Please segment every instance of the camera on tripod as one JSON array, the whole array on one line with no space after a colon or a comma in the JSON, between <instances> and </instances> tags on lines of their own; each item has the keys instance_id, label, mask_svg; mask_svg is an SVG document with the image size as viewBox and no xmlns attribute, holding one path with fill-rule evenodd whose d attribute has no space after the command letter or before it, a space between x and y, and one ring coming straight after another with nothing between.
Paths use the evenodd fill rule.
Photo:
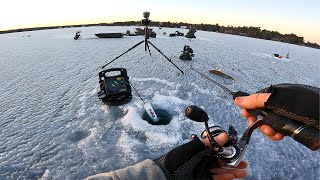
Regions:
<instances>
[{"instance_id":1,"label":"camera on tripod","mask_svg":"<svg viewBox=\"0 0 320 180\"><path fill-rule=\"evenodd\" d=\"M151 21L149 20L150 12L146 12L148 11L144 12L143 13L143 17L146 18L141 20L141 24L147 26L149 25Z\"/></svg>"},{"instance_id":2,"label":"camera on tripod","mask_svg":"<svg viewBox=\"0 0 320 180\"><path fill-rule=\"evenodd\" d=\"M156 37L156 33L147 27L150 22L149 17L150 16L150 12L146 12L148 11L144 12L143 13L143 17L146 18L142 20L141 23L145 25L144 32L144 36L145 36L144 40L141 41L124 52L120 55L115 58L103 66L102 65L102 69L103 69L108 65L116 60L122 56L127 53L141 44L143 44L144 42L145 50L146 51L148 50L150 55L151 55L150 48L149 50L149 45L150 45L155 49L168 61L183 74L185 73L177 66L177 65L173 63L171 59L170 59L165 55L152 43L148 40L150 36L151 37ZM137 27L136 29L138 30Z\"/></svg>"},{"instance_id":3,"label":"camera on tripod","mask_svg":"<svg viewBox=\"0 0 320 180\"><path fill-rule=\"evenodd\" d=\"M142 19L141 22L141 24L145 26L149 26L149 25L151 21L148 19Z\"/></svg>"}]
</instances>

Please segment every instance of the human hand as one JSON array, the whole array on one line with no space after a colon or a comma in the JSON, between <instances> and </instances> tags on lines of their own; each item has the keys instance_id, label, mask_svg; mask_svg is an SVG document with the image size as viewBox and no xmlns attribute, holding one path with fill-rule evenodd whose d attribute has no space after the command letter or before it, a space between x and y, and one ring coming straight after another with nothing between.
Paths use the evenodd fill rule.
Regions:
<instances>
[{"instance_id":1,"label":"human hand","mask_svg":"<svg viewBox=\"0 0 320 180\"><path fill-rule=\"evenodd\" d=\"M224 179L230 180L236 178L242 178L246 176L245 170L243 170L246 166L246 162L241 162L239 166L234 168L226 168L224 163L218 158L214 156L212 148L208 148L211 146L208 139L199 139L198 137L194 136L193 140L187 143L177 147L172 150L166 154L154 160L154 161L164 172L168 179L203 179L214 178L219 180ZM219 135L213 138L221 145L225 144L228 140L228 137L226 133L222 133Z\"/></svg>"},{"instance_id":2,"label":"human hand","mask_svg":"<svg viewBox=\"0 0 320 180\"><path fill-rule=\"evenodd\" d=\"M243 178L247 176L247 174L245 170L243 170L247 167L247 163L243 161L236 167L231 167L225 166L225 163L220 159L216 159L219 161L217 162L219 167L211 169L210 172L214 175L210 176L215 180L231 180L237 178ZM228 140L228 137L226 133L222 133L215 137L214 136L215 141L219 144L223 146ZM204 139L202 141L207 147L211 147L210 141L209 141L208 138Z\"/></svg>"},{"instance_id":3,"label":"human hand","mask_svg":"<svg viewBox=\"0 0 320 180\"><path fill-rule=\"evenodd\" d=\"M247 163L243 161L241 161L239 165L236 167L232 167L224 166L224 163L222 162L220 162L220 167L218 168L214 168L209 171L213 174L212 177L215 180L232 180L236 178L243 178L247 176L247 174L245 170L243 170L247 167Z\"/></svg>"},{"instance_id":4,"label":"human hand","mask_svg":"<svg viewBox=\"0 0 320 180\"><path fill-rule=\"evenodd\" d=\"M257 119L255 116L253 116L246 111L246 109L252 109L263 108L265 105L265 103L268 99L270 97L271 93L257 93L249 96L238 97L235 99L235 103L242 108L242 116L248 119L248 126L252 125ZM259 128L261 132L267 136L272 140L277 141L282 140L284 137L285 136L281 133L276 132L274 129L267 125L263 125Z\"/></svg>"}]
</instances>

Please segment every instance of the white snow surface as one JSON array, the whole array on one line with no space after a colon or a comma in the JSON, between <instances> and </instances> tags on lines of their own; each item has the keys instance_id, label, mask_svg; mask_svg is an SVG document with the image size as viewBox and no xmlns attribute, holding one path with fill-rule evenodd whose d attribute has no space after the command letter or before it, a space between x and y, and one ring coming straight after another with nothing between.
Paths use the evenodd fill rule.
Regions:
<instances>
[{"instance_id":1,"label":"white snow surface","mask_svg":"<svg viewBox=\"0 0 320 180\"><path fill-rule=\"evenodd\" d=\"M0 179L81 179L94 174L105 172L130 165L148 158L154 159L164 154L173 148L189 141L189 136L193 133L200 135L205 124L191 121L184 116L184 110L188 105L195 104L205 109L210 118L209 125L220 125L226 130L230 124L234 125L240 136L247 126L247 121L241 116L240 109L234 104L231 96L224 91L193 72L176 57L180 55L184 45L190 45L196 54L192 61L186 62L234 91L240 90L253 93L272 84L283 83L301 83L319 87L320 51L316 49L257 39L210 32L196 31L197 39L189 39L182 37L167 37L176 30L187 34L186 29L154 28L159 37L149 40L156 46L185 72L184 76L151 46L151 57L142 44L111 64L106 68L117 67L127 68L131 82L144 99L148 100L154 107L167 110L173 117L171 124L160 126L152 126L142 119L143 108L142 103L134 91L134 97L130 103L121 106L109 107L103 104L96 95L96 89L98 82L98 73L103 65L110 61L137 43L143 40L142 36L113 39L98 39L94 33L134 31L134 27L87 27L58 29L16 33L0 35ZM313 152L288 137L279 142L273 142L256 130L253 134L245 159L249 163L247 179L319 179L319 152ZM220 69L236 79L234 80L226 79L207 73L212 68ZM279 60L271 57L272 53L286 54L289 46L290 52L290 59ZM76 41L72 38L78 30L82 30L81 39ZM161 34L166 31L167 36Z\"/></svg>"}]
</instances>

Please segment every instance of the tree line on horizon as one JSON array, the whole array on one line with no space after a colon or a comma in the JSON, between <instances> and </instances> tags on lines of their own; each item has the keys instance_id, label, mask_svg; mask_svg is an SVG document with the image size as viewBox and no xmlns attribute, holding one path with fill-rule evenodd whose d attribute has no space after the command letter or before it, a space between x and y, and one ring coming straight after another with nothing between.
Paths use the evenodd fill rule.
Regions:
<instances>
[{"instance_id":1,"label":"tree line on horizon","mask_svg":"<svg viewBox=\"0 0 320 180\"><path fill-rule=\"evenodd\" d=\"M271 31L264 29L262 31L260 27L256 27L250 26L251 27L243 26L244 27L236 26L221 26L218 24L193 24L181 22L165 22L151 21L150 26L154 26L174 28L189 27L194 27L198 30L223 33L235 35L245 36L249 37L262 39L276 41L293 44L315 48L320 49L320 45L316 43L309 42L309 41L305 42L304 37L300 37L292 33L290 34L282 34L276 31ZM127 21L123 22L104 23L92 24L70 25L58 26L42 27L26 28L0 31L0 34L9 33L29 31L49 29L65 28L72 27L77 27L100 26L133 26L131 25L141 26L140 21Z\"/></svg>"},{"instance_id":2,"label":"tree line on horizon","mask_svg":"<svg viewBox=\"0 0 320 180\"><path fill-rule=\"evenodd\" d=\"M194 27L198 30L223 33L235 35L245 36L249 37L262 39L276 41L293 44L310 47L320 49L320 45L316 43L309 42L309 41L305 42L304 37L300 37L292 33L290 34L282 34L276 31L271 31L264 29L262 31L260 27L256 27L250 26L251 27L243 26L244 27L237 26L239 27L233 26L221 26L218 24L202 24L204 23L198 24L193 24L181 22L177 23L178 22L156 22L158 21L152 22L151 20L150 26L157 26L173 28L188 27ZM121 26L136 25L140 22L136 21L129 21L125 22L118 22L110 23L114 26Z\"/></svg>"}]
</instances>

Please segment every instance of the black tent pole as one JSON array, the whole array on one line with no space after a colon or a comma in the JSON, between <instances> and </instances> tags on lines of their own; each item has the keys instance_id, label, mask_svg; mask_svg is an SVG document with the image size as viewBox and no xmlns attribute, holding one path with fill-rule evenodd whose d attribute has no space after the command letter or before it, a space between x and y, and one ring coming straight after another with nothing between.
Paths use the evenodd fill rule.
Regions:
<instances>
[{"instance_id":1,"label":"black tent pole","mask_svg":"<svg viewBox=\"0 0 320 180\"><path fill-rule=\"evenodd\" d=\"M135 45L120 55L118 56L114 59L108 63L106 65L102 66L102 69L113 62L114 61L116 60L125 54L130 51L144 42L144 40L140 42Z\"/></svg>"}]
</instances>

